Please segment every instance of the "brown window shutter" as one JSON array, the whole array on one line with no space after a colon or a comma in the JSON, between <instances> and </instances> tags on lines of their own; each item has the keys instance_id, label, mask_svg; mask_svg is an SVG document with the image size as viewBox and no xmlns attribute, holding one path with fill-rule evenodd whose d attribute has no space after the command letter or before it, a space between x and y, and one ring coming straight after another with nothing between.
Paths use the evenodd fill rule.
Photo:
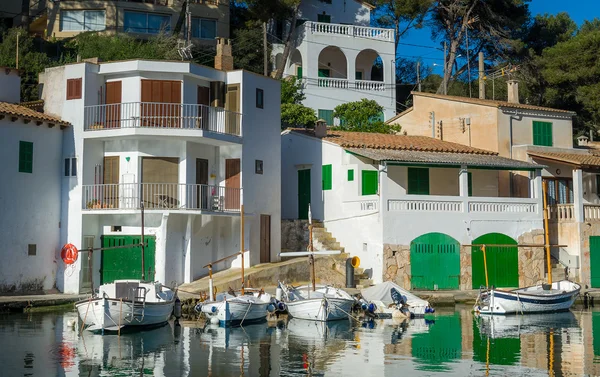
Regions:
<instances>
[{"instance_id":1,"label":"brown window shutter","mask_svg":"<svg viewBox=\"0 0 600 377\"><path fill-rule=\"evenodd\" d=\"M66 97L67 100L80 99L82 98L82 78L78 78L76 79L68 79L67 82L67 90Z\"/></svg>"}]
</instances>

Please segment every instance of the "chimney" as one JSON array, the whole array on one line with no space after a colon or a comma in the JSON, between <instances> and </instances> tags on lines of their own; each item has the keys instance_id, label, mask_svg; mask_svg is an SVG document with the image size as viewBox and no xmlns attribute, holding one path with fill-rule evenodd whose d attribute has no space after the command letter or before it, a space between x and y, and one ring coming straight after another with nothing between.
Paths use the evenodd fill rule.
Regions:
<instances>
[{"instance_id":1,"label":"chimney","mask_svg":"<svg viewBox=\"0 0 600 377\"><path fill-rule=\"evenodd\" d=\"M327 136L327 125L325 120L321 119L320 119L316 121L315 130L315 136L319 138L323 138Z\"/></svg>"},{"instance_id":2,"label":"chimney","mask_svg":"<svg viewBox=\"0 0 600 377\"><path fill-rule=\"evenodd\" d=\"M227 71L233 70L233 64L232 49L230 40L226 38L217 38L216 57L215 55L214 66L215 68L220 70Z\"/></svg>"},{"instance_id":3,"label":"chimney","mask_svg":"<svg viewBox=\"0 0 600 377\"><path fill-rule=\"evenodd\" d=\"M512 79L507 81L508 89L508 102L511 103L516 103L516 104L520 103L519 99L518 80L512 80Z\"/></svg>"},{"instance_id":4,"label":"chimney","mask_svg":"<svg viewBox=\"0 0 600 377\"><path fill-rule=\"evenodd\" d=\"M577 138L578 144L578 146L587 146L589 143L589 138L587 137L588 136L582 135Z\"/></svg>"}]
</instances>

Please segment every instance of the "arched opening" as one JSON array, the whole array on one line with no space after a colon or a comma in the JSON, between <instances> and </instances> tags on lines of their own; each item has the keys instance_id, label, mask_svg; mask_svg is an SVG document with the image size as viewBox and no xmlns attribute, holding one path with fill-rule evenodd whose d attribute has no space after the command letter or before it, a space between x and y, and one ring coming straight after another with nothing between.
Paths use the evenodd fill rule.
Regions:
<instances>
[{"instance_id":1,"label":"arched opening","mask_svg":"<svg viewBox=\"0 0 600 377\"><path fill-rule=\"evenodd\" d=\"M489 286L500 287L519 287L518 258L518 254L517 241L506 235L499 233L490 233L480 236L471 242L475 245L486 245L485 250L485 264L482 247L476 246L472 246L472 285L473 289L477 289L482 286L486 286L485 272L487 267ZM504 245L502 246L492 246L494 245Z\"/></svg>"},{"instance_id":2,"label":"arched opening","mask_svg":"<svg viewBox=\"0 0 600 377\"><path fill-rule=\"evenodd\" d=\"M296 75L300 80L303 76L302 57L300 52L296 49L291 55L288 68L287 68L289 76L290 75Z\"/></svg>"},{"instance_id":3,"label":"arched opening","mask_svg":"<svg viewBox=\"0 0 600 377\"><path fill-rule=\"evenodd\" d=\"M459 242L449 235L442 233L427 233L416 238L411 242L410 249L411 279L411 283L412 289L424 289L428 290L441 289L459 289L460 275L460 246Z\"/></svg>"},{"instance_id":4,"label":"arched opening","mask_svg":"<svg viewBox=\"0 0 600 377\"><path fill-rule=\"evenodd\" d=\"M355 80L379 81L383 82L383 61L377 52L371 49L367 49L362 51L357 55L355 63Z\"/></svg>"},{"instance_id":5,"label":"arched opening","mask_svg":"<svg viewBox=\"0 0 600 377\"><path fill-rule=\"evenodd\" d=\"M318 59L318 74L319 78L328 78L347 79L347 60L345 55L338 46L328 46L320 52Z\"/></svg>"}]
</instances>

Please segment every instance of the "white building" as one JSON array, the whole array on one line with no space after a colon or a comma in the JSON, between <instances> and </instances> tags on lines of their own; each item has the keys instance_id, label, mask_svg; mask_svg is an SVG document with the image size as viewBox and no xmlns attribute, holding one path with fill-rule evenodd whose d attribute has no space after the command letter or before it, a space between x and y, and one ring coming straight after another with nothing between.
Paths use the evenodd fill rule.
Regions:
<instances>
[{"instance_id":1,"label":"white building","mask_svg":"<svg viewBox=\"0 0 600 377\"><path fill-rule=\"evenodd\" d=\"M54 287L59 247L60 217L60 196L63 179L61 172L61 166L63 130L69 125L66 121L14 104L19 102L20 80L17 70L2 67L3 72L0 76L0 106L0 156L3 162L0 167L0 172L3 178L0 187L0 255L3 261L0 265L0 294L15 291L25 291L30 292L50 289Z\"/></svg>"},{"instance_id":2,"label":"white building","mask_svg":"<svg viewBox=\"0 0 600 377\"><path fill-rule=\"evenodd\" d=\"M333 109L340 104L356 101L366 98L377 101L384 109L382 118L388 119L396 114L395 74L395 53L394 30L370 27L370 12L374 7L366 2L354 0L338 1L305 0L301 3L294 45L285 66L285 75L303 79L306 98L303 103L317 111L318 117L327 121L331 126L334 122L333 117ZM273 44L273 53L275 66L282 64L283 44ZM283 25L274 25L276 38L281 38Z\"/></svg>"},{"instance_id":3,"label":"white building","mask_svg":"<svg viewBox=\"0 0 600 377\"><path fill-rule=\"evenodd\" d=\"M317 126L316 133L311 130L287 130L282 133L282 219L306 219L309 202L315 219L322 220L326 228L348 253L361 259L361 267L369 271L374 282L393 280L406 288L421 289L471 289L485 283L485 273L481 249L470 245L493 244L505 246L486 248L490 285L514 287L533 284L544 277L543 248L531 248L529 254L517 250L516 244L543 244L543 222L540 165L501 157L496 153L422 136L408 136L329 131ZM530 189L528 198L498 197L498 174L504 170L529 172Z\"/></svg>"},{"instance_id":4,"label":"white building","mask_svg":"<svg viewBox=\"0 0 600 377\"><path fill-rule=\"evenodd\" d=\"M241 70L223 71L185 62L131 60L96 64L85 62L47 69L41 78L46 113L59 115L73 125L64 135L63 157L71 161L64 174L70 177L63 181L60 243L71 242L80 249L139 244L141 231L140 202L145 206L145 277L169 285L189 282L208 273L203 265L240 251L240 203L245 207L245 249L250 251L245 263L251 265L276 259L280 242L280 86L278 81ZM81 292L89 289L92 276L94 286L119 278L141 278L141 253L138 245L130 248L94 252L90 269L85 251L72 268L58 270L57 286L63 292ZM228 268L240 260L229 260L214 266L215 270ZM217 64L228 65L226 59Z\"/></svg>"}]
</instances>

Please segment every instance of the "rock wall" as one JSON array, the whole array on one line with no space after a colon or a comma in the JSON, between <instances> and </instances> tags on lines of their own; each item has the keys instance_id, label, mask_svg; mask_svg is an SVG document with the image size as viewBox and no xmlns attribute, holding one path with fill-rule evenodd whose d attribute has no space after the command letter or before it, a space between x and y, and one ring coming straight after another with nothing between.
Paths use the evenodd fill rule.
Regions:
<instances>
[{"instance_id":1,"label":"rock wall","mask_svg":"<svg viewBox=\"0 0 600 377\"><path fill-rule=\"evenodd\" d=\"M281 219L281 252L307 250L309 243L308 220L285 220Z\"/></svg>"},{"instance_id":2,"label":"rock wall","mask_svg":"<svg viewBox=\"0 0 600 377\"><path fill-rule=\"evenodd\" d=\"M539 284L543 282L545 278L545 253L543 247L520 247L518 251L518 259L519 265L518 269L519 277L519 286L524 287ZM531 244L544 245L544 231L541 229L537 229L523 234L518 238L518 244Z\"/></svg>"},{"instance_id":3,"label":"rock wall","mask_svg":"<svg viewBox=\"0 0 600 377\"><path fill-rule=\"evenodd\" d=\"M384 253L383 257L384 259L383 274L384 272L383 281L392 281L405 289L411 289L411 277L410 254L410 246L404 245L400 245L384 244Z\"/></svg>"},{"instance_id":4,"label":"rock wall","mask_svg":"<svg viewBox=\"0 0 600 377\"><path fill-rule=\"evenodd\" d=\"M461 246L460 253L460 280L459 282L460 290L472 290L472 247L468 246Z\"/></svg>"}]
</instances>

